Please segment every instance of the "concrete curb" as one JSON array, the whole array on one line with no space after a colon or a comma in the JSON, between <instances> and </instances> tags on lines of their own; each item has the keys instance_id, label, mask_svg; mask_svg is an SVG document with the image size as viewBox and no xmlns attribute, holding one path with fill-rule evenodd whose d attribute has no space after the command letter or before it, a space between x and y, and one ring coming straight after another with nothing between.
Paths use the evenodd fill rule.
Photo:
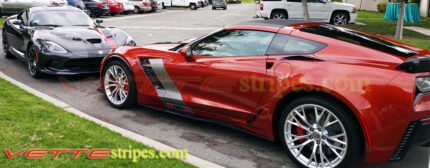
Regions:
<instances>
[{"instance_id":1,"label":"concrete curb","mask_svg":"<svg viewBox=\"0 0 430 168\"><path fill-rule=\"evenodd\" d=\"M8 76L0 71L0 78L1 78L36 96L42 99L51 103L56 106L61 108L68 112L76 115L87 120L91 121L122 135L123 136L139 142L146 145L158 150L175 150L175 148L166 145L154 140L148 138L141 135L125 129L103 121L78 110L63 102L59 100L49 96L26 85ZM208 161L197 157L192 155L188 155L188 159L182 160L197 167L206 168L223 168L223 166Z\"/></svg>"}]
</instances>

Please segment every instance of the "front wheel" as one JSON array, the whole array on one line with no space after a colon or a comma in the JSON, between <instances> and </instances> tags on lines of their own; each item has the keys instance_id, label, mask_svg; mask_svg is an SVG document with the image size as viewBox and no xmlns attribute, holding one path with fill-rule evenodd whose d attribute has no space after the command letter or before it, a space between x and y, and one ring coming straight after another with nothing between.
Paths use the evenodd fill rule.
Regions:
<instances>
[{"instance_id":1,"label":"front wheel","mask_svg":"<svg viewBox=\"0 0 430 168\"><path fill-rule=\"evenodd\" d=\"M334 13L331 19L331 24L338 25L344 25L348 24L349 19L349 15L345 12L338 12Z\"/></svg>"},{"instance_id":2,"label":"front wheel","mask_svg":"<svg viewBox=\"0 0 430 168\"><path fill-rule=\"evenodd\" d=\"M337 168L350 167L354 167L362 162L361 158L364 144L361 137L359 126L351 114L350 110L333 100L320 96L303 97L296 100L289 104L284 110L279 123L279 133L282 144L287 151L287 153L294 162L302 167L310 168L329 167Z\"/></svg>"},{"instance_id":3,"label":"front wheel","mask_svg":"<svg viewBox=\"0 0 430 168\"><path fill-rule=\"evenodd\" d=\"M40 69L38 65L39 55L39 54L35 46L31 46L28 50L27 55L27 59L28 69L30 73L30 75L34 78L40 78L44 76L44 73L40 71Z\"/></svg>"},{"instance_id":4,"label":"front wheel","mask_svg":"<svg viewBox=\"0 0 430 168\"><path fill-rule=\"evenodd\" d=\"M192 10L196 10L197 8L196 4L190 4L190 9Z\"/></svg>"},{"instance_id":5,"label":"front wheel","mask_svg":"<svg viewBox=\"0 0 430 168\"><path fill-rule=\"evenodd\" d=\"M133 74L126 64L120 61L113 61L108 64L104 67L102 74L102 81L105 96L108 101L113 107L121 109L133 106L136 102L137 97L136 86L134 79Z\"/></svg>"}]
</instances>

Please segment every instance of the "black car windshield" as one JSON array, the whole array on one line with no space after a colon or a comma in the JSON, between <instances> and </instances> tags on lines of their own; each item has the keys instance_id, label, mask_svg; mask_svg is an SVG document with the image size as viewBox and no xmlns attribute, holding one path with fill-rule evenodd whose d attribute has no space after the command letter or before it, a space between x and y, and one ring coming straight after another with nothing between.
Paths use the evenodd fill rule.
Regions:
<instances>
[{"instance_id":1,"label":"black car windshield","mask_svg":"<svg viewBox=\"0 0 430 168\"><path fill-rule=\"evenodd\" d=\"M300 31L306 32L319 35L336 39L366 47L391 54L407 58L418 54L417 52L385 40L372 36L353 30L341 27L338 27L330 25L320 25L318 26L308 27L300 29Z\"/></svg>"},{"instance_id":2,"label":"black car windshield","mask_svg":"<svg viewBox=\"0 0 430 168\"><path fill-rule=\"evenodd\" d=\"M94 24L90 17L85 13L79 10L75 10L77 11L45 11L35 12L30 15L30 26L90 26L94 25Z\"/></svg>"}]
</instances>

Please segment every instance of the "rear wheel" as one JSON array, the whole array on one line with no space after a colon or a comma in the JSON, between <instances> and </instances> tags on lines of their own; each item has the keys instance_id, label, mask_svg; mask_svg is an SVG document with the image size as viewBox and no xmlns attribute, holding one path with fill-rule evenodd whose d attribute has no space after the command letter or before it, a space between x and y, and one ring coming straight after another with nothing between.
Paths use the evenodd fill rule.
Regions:
<instances>
[{"instance_id":1,"label":"rear wheel","mask_svg":"<svg viewBox=\"0 0 430 168\"><path fill-rule=\"evenodd\" d=\"M136 6L135 5L134 12L136 14L137 14L141 13L140 8Z\"/></svg>"},{"instance_id":2,"label":"rear wheel","mask_svg":"<svg viewBox=\"0 0 430 168\"><path fill-rule=\"evenodd\" d=\"M107 64L103 70L102 77L104 93L106 98L111 105L116 108L125 108L133 106L136 102L137 98L136 86L134 80L133 74L126 64L121 61L116 60Z\"/></svg>"},{"instance_id":3,"label":"rear wheel","mask_svg":"<svg viewBox=\"0 0 430 168\"><path fill-rule=\"evenodd\" d=\"M222 8L225 10L227 10L227 7Z\"/></svg>"},{"instance_id":4,"label":"rear wheel","mask_svg":"<svg viewBox=\"0 0 430 168\"><path fill-rule=\"evenodd\" d=\"M355 167L362 162L362 157L363 141L359 126L351 114L350 110L333 100L320 96L314 96L312 97L303 97L296 100L289 104L284 110L279 123L279 133L282 144L287 151L287 153L294 162L302 167L315 168L326 168Z\"/></svg>"},{"instance_id":5,"label":"rear wheel","mask_svg":"<svg viewBox=\"0 0 430 168\"><path fill-rule=\"evenodd\" d=\"M44 76L44 73L40 71L38 64L39 56L39 54L35 46L33 45L28 49L27 54L27 59L28 69L30 73L30 75L34 78L40 78Z\"/></svg>"},{"instance_id":6,"label":"rear wheel","mask_svg":"<svg viewBox=\"0 0 430 168\"><path fill-rule=\"evenodd\" d=\"M286 19L288 18L287 13L284 11L278 10L274 10L276 11L273 11L271 15L271 19L282 19L280 20Z\"/></svg>"},{"instance_id":7,"label":"rear wheel","mask_svg":"<svg viewBox=\"0 0 430 168\"><path fill-rule=\"evenodd\" d=\"M2 35L3 48L5 56L5 58L10 59L15 57L10 53L9 48L10 48L7 38L6 32L4 29Z\"/></svg>"},{"instance_id":8,"label":"rear wheel","mask_svg":"<svg viewBox=\"0 0 430 168\"><path fill-rule=\"evenodd\" d=\"M216 8L214 7L212 7L212 10L216 10Z\"/></svg>"}]
</instances>

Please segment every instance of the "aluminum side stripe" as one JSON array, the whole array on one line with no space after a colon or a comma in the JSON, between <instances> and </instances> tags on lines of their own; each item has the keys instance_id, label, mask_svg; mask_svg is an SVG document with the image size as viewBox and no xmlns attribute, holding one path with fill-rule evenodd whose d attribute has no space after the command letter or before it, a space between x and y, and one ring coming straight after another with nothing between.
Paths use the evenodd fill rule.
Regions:
<instances>
[{"instance_id":1,"label":"aluminum side stripe","mask_svg":"<svg viewBox=\"0 0 430 168\"><path fill-rule=\"evenodd\" d=\"M164 95L159 95L162 100L163 100L165 104L171 103L177 105L179 105L185 107L185 102L184 104L182 96L181 94L174 83L171 79L166 70L164 66L164 63L162 59L149 59L150 65L152 68L154 72L162 84L165 88L165 92ZM157 93L161 93L158 90Z\"/></svg>"}]
</instances>

